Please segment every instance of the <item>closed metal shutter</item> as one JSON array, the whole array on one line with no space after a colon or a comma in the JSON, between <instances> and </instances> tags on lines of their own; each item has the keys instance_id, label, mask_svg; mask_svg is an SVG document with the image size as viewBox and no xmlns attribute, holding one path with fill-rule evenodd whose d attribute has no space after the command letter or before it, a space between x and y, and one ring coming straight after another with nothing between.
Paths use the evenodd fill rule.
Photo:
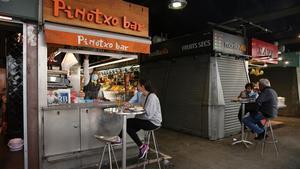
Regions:
<instances>
[{"instance_id":1,"label":"closed metal shutter","mask_svg":"<svg viewBox=\"0 0 300 169\"><path fill-rule=\"evenodd\" d=\"M145 64L141 66L141 75L150 79L155 86L160 97L162 109L163 123L163 127L164 127L204 137L208 137L208 105L209 83L209 59L210 55L197 55L193 56L189 56L177 58L172 61L159 61Z\"/></svg>"},{"instance_id":2,"label":"closed metal shutter","mask_svg":"<svg viewBox=\"0 0 300 169\"><path fill-rule=\"evenodd\" d=\"M241 130L240 129L240 123L237 116L238 114L240 104L239 103L231 102L232 99L236 98L239 94L241 90L244 90L244 86L248 81L248 76L246 72L244 61L242 60L235 59L235 57L229 56L221 56L217 58L217 59L221 82L224 98L225 102L224 123L224 132L225 136L228 136L236 133Z\"/></svg>"},{"instance_id":3,"label":"closed metal shutter","mask_svg":"<svg viewBox=\"0 0 300 169\"><path fill-rule=\"evenodd\" d=\"M209 55L200 55L198 56L177 58L175 62L173 62L168 76L168 81L166 89L166 96L165 105L166 112L164 112L166 115L165 126L172 129L204 137L208 137L208 107L209 81Z\"/></svg>"}]
</instances>

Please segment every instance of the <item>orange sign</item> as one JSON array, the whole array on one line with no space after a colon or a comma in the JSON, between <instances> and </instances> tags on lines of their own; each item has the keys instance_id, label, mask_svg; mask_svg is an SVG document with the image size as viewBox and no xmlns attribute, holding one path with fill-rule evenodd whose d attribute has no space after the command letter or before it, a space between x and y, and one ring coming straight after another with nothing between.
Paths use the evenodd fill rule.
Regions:
<instances>
[{"instance_id":1,"label":"orange sign","mask_svg":"<svg viewBox=\"0 0 300 169\"><path fill-rule=\"evenodd\" d=\"M82 34L73 33L58 31L46 29L45 32L46 43L65 45L84 47L95 48L103 49L107 50L120 51L127 52L142 53L149 54L150 52L150 44L141 43L137 42L121 40L117 39L108 38L104 37L94 36Z\"/></svg>"},{"instance_id":2,"label":"orange sign","mask_svg":"<svg viewBox=\"0 0 300 169\"><path fill-rule=\"evenodd\" d=\"M102 30L127 34L145 37L148 37L148 8L119 0L44 0L44 20L59 23Z\"/></svg>"}]
</instances>

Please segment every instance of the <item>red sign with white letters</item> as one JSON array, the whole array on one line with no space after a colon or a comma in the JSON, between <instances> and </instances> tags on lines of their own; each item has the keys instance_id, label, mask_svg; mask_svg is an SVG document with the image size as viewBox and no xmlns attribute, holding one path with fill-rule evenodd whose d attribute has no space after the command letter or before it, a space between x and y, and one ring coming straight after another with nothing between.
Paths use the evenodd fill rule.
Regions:
<instances>
[{"instance_id":1,"label":"red sign with white letters","mask_svg":"<svg viewBox=\"0 0 300 169\"><path fill-rule=\"evenodd\" d=\"M252 59L253 61L267 63L278 64L278 48L276 45L269 43L256 39L253 38L251 41L251 53Z\"/></svg>"}]
</instances>

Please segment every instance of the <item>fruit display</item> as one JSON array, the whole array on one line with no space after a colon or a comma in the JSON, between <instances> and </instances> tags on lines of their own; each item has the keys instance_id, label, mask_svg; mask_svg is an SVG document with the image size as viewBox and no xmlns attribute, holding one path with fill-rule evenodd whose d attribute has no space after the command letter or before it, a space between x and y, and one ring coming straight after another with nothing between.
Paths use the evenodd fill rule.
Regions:
<instances>
[{"instance_id":1,"label":"fruit display","mask_svg":"<svg viewBox=\"0 0 300 169\"><path fill-rule=\"evenodd\" d=\"M101 89L106 96L105 97L110 99L111 100L115 100L115 96L119 94L125 94L126 98L130 98L133 94L136 89L136 87L138 79L139 71L139 67L137 66L126 66L128 67L115 68L113 69L101 70L97 72L99 79L98 79L101 85ZM83 79L81 83L83 87Z\"/></svg>"}]
</instances>

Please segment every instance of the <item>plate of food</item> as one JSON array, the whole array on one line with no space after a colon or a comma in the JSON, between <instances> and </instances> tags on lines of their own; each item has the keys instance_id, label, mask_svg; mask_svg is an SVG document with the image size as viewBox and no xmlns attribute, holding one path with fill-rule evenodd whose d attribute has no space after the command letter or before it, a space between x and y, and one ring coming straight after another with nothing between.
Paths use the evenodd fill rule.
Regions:
<instances>
[{"instance_id":1,"label":"plate of food","mask_svg":"<svg viewBox=\"0 0 300 169\"><path fill-rule=\"evenodd\" d=\"M137 106L135 107L128 108L130 109L128 110L135 111L137 112L138 111L143 111L145 109L143 107Z\"/></svg>"}]
</instances>

